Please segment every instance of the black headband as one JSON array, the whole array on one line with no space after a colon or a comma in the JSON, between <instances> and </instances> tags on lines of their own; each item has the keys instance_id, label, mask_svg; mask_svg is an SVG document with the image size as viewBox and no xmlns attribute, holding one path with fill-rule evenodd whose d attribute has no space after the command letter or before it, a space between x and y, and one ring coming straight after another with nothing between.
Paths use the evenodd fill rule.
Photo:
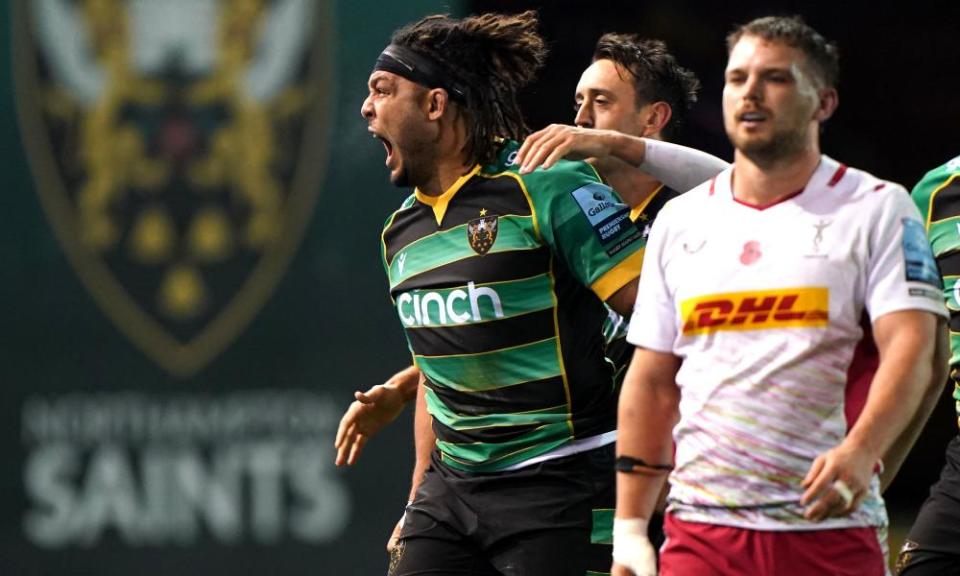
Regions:
<instances>
[{"instance_id":1,"label":"black headband","mask_svg":"<svg viewBox=\"0 0 960 576\"><path fill-rule=\"evenodd\" d=\"M433 88L438 87L447 90L453 99L464 100L466 91L464 86L443 72L441 64L427 57L405 47L390 43L377 58L374 70L381 70L393 73L419 84Z\"/></svg>"}]
</instances>

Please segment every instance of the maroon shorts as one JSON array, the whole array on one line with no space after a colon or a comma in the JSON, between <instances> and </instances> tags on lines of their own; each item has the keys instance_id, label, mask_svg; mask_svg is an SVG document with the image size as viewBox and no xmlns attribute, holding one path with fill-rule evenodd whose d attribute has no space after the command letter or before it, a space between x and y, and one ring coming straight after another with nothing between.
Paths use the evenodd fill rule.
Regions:
<instances>
[{"instance_id":1,"label":"maroon shorts","mask_svg":"<svg viewBox=\"0 0 960 576\"><path fill-rule=\"evenodd\" d=\"M872 527L805 531L764 531L681 521L668 514L664 526L666 541L660 553L661 576L800 576L817 575L884 576L886 572L886 559L880 545L877 529Z\"/></svg>"}]
</instances>

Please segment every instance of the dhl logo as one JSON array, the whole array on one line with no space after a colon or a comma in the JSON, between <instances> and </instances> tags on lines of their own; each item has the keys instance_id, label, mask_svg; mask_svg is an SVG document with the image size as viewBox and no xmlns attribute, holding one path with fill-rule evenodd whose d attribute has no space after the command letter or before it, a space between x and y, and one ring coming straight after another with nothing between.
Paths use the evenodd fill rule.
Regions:
<instances>
[{"instance_id":1,"label":"dhl logo","mask_svg":"<svg viewBox=\"0 0 960 576\"><path fill-rule=\"evenodd\" d=\"M754 330L793 327L811 327L826 326L829 319L829 290L825 287L805 287L779 290L741 292L702 296L686 300L681 303L684 335L694 335L724 330L731 331Z\"/></svg>"}]
</instances>

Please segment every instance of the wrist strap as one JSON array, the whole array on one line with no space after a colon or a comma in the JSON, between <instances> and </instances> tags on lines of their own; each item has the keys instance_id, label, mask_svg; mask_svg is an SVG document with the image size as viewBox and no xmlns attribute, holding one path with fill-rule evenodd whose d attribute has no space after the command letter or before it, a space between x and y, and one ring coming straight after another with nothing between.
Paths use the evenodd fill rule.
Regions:
<instances>
[{"instance_id":1,"label":"wrist strap","mask_svg":"<svg viewBox=\"0 0 960 576\"><path fill-rule=\"evenodd\" d=\"M642 518L619 518L615 517L613 523L613 532L615 540L618 535L626 536L635 535L639 535L647 537L649 521Z\"/></svg>"},{"instance_id":2,"label":"wrist strap","mask_svg":"<svg viewBox=\"0 0 960 576\"><path fill-rule=\"evenodd\" d=\"M650 464L641 459L628 456L618 456L615 462L615 469L619 472L629 473L656 474L667 473L673 469L672 464Z\"/></svg>"}]
</instances>

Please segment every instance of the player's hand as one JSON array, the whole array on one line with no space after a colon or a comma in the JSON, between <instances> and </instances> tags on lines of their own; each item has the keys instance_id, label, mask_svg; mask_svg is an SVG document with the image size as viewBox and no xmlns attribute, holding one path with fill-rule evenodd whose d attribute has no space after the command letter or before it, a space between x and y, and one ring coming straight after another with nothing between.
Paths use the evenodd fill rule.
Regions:
<instances>
[{"instance_id":1,"label":"player's hand","mask_svg":"<svg viewBox=\"0 0 960 576\"><path fill-rule=\"evenodd\" d=\"M877 460L868 452L846 441L835 448L819 456L815 459L802 483L805 490L800 503L806 507L804 517L815 522L828 518L846 516L856 509L868 493L871 480Z\"/></svg>"},{"instance_id":2,"label":"player's hand","mask_svg":"<svg viewBox=\"0 0 960 576\"><path fill-rule=\"evenodd\" d=\"M401 517L396 524L387 542L386 549L388 553L392 553L397 544L404 524L404 520L405 516L401 516Z\"/></svg>"},{"instance_id":3,"label":"player's hand","mask_svg":"<svg viewBox=\"0 0 960 576\"><path fill-rule=\"evenodd\" d=\"M548 169L562 158L575 159L583 159L593 157L604 157L611 153L611 138L616 133L606 130L599 130L559 124L553 124L532 134L525 139L518 152L516 162L520 167L519 173L524 174L531 172L538 167Z\"/></svg>"},{"instance_id":4,"label":"player's hand","mask_svg":"<svg viewBox=\"0 0 960 576\"><path fill-rule=\"evenodd\" d=\"M648 521L641 519L629 519L623 520L616 517L614 524L613 565L611 569L611 575L657 576L657 565L656 552L647 535Z\"/></svg>"},{"instance_id":5,"label":"player's hand","mask_svg":"<svg viewBox=\"0 0 960 576\"><path fill-rule=\"evenodd\" d=\"M406 402L406 397L400 389L392 380L387 383L375 386L365 392L355 391L355 398L342 417L336 434L334 446L337 451L335 462L337 466L354 464L367 441L383 427L393 421L401 413Z\"/></svg>"}]
</instances>

